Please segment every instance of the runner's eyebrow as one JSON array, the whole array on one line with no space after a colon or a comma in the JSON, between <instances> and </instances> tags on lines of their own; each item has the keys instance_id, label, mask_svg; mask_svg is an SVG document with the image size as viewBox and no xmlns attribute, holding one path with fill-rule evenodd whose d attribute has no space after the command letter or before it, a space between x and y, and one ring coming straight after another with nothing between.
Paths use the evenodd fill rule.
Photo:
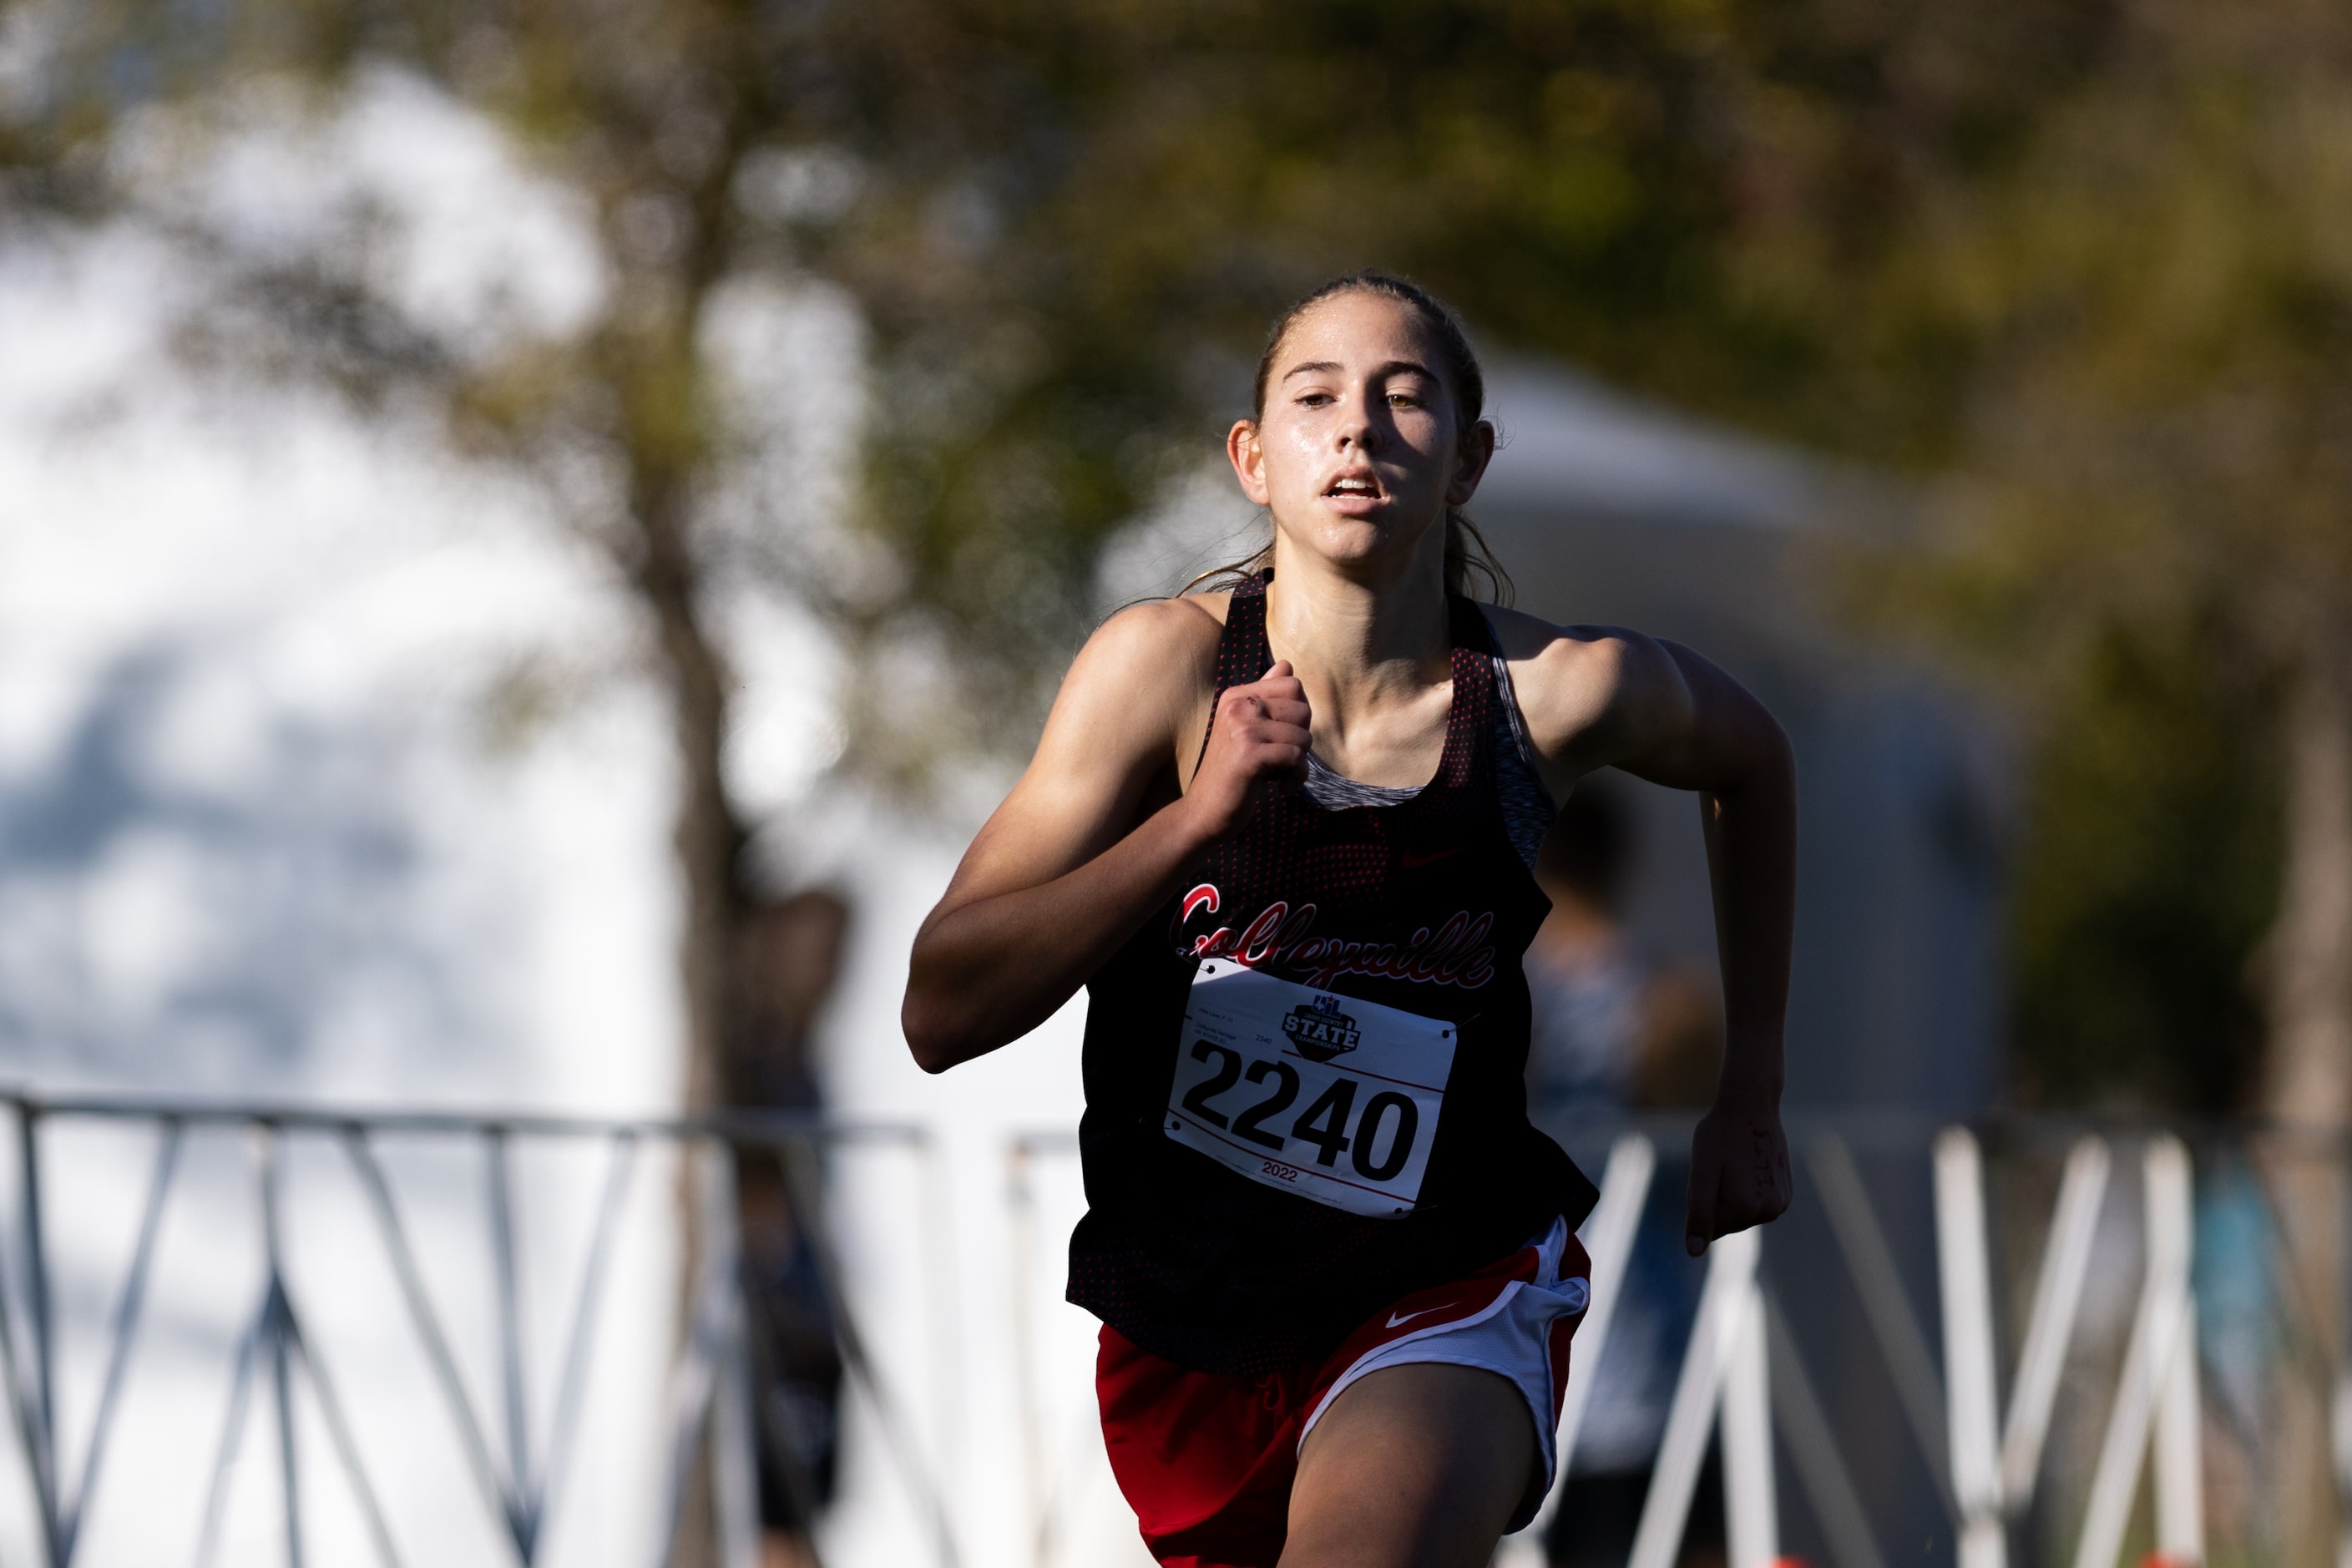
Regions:
<instances>
[{"instance_id":1,"label":"runner's eyebrow","mask_svg":"<svg viewBox=\"0 0 2352 1568\"><path fill-rule=\"evenodd\" d=\"M1419 362L1406 360L1392 360L1378 366L1370 374L1372 380L1401 374L1413 374L1436 381L1435 374ZM1336 361L1305 362L1292 367L1284 374L1283 382L1302 374L1344 374L1346 368Z\"/></svg>"}]
</instances>

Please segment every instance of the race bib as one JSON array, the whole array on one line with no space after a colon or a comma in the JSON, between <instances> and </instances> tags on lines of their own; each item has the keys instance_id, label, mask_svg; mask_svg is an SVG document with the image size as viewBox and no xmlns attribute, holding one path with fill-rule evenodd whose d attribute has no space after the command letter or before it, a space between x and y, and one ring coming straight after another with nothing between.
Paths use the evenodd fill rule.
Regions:
<instances>
[{"instance_id":1,"label":"race bib","mask_svg":"<svg viewBox=\"0 0 2352 1568\"><path fill-rule=\"evenodd\" d=\"M1282 980L1226 961L1202 962L1192 986L1164 1127L1167 1136L1252 1179L1356 1214L1385 1217L1410 1212L1416 1205L1442 1110L1457 1037L1456 1026Z\"/></svg>"}]
</instances>

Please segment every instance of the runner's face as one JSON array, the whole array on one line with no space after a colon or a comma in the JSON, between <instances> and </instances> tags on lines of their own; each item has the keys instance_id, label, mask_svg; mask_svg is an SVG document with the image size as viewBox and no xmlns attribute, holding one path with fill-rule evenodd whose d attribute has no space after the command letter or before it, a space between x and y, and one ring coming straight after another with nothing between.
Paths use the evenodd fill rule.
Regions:
<instances>
[{"instance_id":1,"label":"runner's face","mask_svg":"<svg viewBox=\"0 0 2352 1568\"><path fill-rule=\"evenodd\" d=\"M1398 300L1358 289L1319 302L1293 324L1277 347L1260 421L1236 424L1228 448L1245 493L1272 510L1278 530L1293 542L1340 563L1411 557L1429 537L1446 507L1468 501L1491 451L1490 428L1482 425L1465 441L1452 390L1442 377L1440 346L1414 310Z\"/></svg>"}]
</instances>

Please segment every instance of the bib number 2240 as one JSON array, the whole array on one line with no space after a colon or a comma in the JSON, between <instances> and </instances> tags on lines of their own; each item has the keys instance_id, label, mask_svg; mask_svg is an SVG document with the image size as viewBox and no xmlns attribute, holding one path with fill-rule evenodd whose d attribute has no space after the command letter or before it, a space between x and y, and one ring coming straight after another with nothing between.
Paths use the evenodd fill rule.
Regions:
<instances>
[{"instance_id":1,"label":"bib number 2240","mask_svg":"<svg viewBox=\"0 0 2352 1568\"><path fill-rule=\"evenodd\" d=\"M1390 1007L1336 995L1218 960L1202 963L1191 992L1164 1128L1166 1135L1249 1178L1349 1212L1383 1217L1409 1212L1416 1205L1442 1110L1456 1041L1455 1026Z\"/></svg>"}]
</instances>

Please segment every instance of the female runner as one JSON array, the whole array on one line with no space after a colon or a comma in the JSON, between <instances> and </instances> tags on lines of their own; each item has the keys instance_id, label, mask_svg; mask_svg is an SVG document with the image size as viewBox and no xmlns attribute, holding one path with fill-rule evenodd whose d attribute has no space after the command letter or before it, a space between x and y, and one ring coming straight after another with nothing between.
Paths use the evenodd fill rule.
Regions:
<instances>
[{"instance_id":1,"label":"female runner","mask_svg":"<svg viewBox=\"0 0 2352 1568\"><path fill-rule=\"evenodd\" d=\"M1097 1386L1109 1458L1157 1560L1191 1568L1471 1568L1532 1515L1549 1485L1568 1339L1586 1303L1586 1259L1573 1235L1594 1189L1524 1112L1529 1001L1519 961L1548 906L1528 871L1554 806L1584 773L1607 765L1698 795L1714 887L1728 1038L1717 1098L1694 1134L1686 1247L1777 1217L1791 1190L1778 1108L1793 886L1794 784L1790 745L1770 715L1726 674L1686 649L1618 628L1558 626L1463 596L1477 538L1462 516L1496 447L1478 365L1452 312L1403 279L1368 271L1313 292L1278 322L1257 373L1255 417L1233 426L1227 451L1244 492L1272 513L1272 546L1231 588L1127 608L1094 634L1066 676L1030 768L977 837L915 943L902 1021L918 1063L936 1073L1021 1037L1087 985L1082 1146L1089 1210L1073 1237L1069 1298L1102 1318Z\"/></svg>"}]
</instances>

